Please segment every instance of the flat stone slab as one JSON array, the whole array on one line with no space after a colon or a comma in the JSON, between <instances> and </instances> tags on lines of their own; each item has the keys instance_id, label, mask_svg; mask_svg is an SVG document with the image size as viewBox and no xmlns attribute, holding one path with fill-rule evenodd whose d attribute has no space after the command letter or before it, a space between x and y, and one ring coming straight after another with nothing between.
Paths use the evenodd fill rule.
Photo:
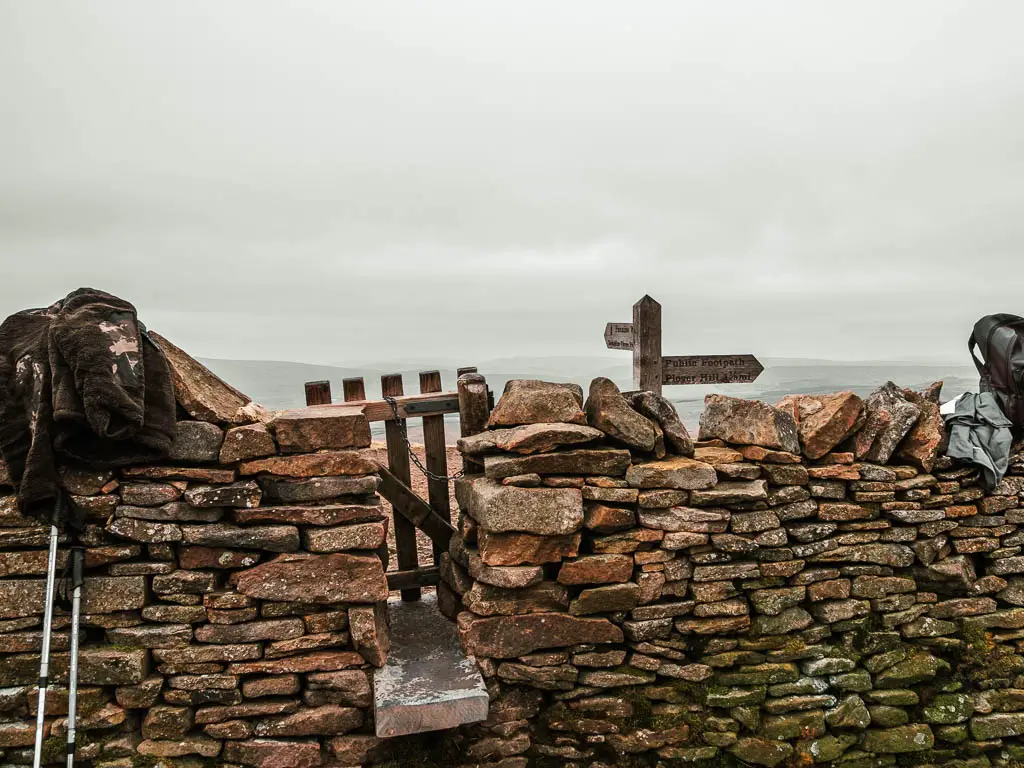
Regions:
<instances>
[{"instance_id":1,"label":"flat stone slab","mask_svg":"<svg viewBox=\"0 0 1024 768\"><path fill-rule=\"evenodd\" d=\"M385 738L453 728L465 724L485 720L488 715L489 699L483 679L474 662L461 651L456 626L439 612L435 594L424 594L420 601L407 602L392 598L388 605L391 628L391 650L385 665L374 671L374 692L376 736Z\"/></svg>"}]
</instances>

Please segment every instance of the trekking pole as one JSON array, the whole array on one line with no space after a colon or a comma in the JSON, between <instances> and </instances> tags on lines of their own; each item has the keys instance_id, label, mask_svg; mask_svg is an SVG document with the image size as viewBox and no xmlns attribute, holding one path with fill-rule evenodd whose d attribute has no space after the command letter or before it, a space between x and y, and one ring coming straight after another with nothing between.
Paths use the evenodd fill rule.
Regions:
<instances>
[{"instance_id":1,"label":"trekking pole","mask_svg":"<svg viewBox=\"0 0 1024 768\"><path fill-rule=\"evenodd\" d=\"M79 544L71 547L72 597L72 615L70 643L68 722L66 750L67 768L73 768L75 755L78 675L81 592L83 584L84 556L85 548Z\"/></svg>"},{"instance_id":2,"label":"trekking pole","mask_svg":"<svg viewBox=\"0 0 1024 768\"><path fill-rule=\"evenodd\" d=\"M55 504L54 521L50 530L48 565L45 595L43 630L38 688L37 715L33 764L34 768L41 768L46 696L48 684L50 647L51 643L57 560L58 529L56 522L60 520L62 509L62 498L59 494Z\"/></svg>"}]
</instances>

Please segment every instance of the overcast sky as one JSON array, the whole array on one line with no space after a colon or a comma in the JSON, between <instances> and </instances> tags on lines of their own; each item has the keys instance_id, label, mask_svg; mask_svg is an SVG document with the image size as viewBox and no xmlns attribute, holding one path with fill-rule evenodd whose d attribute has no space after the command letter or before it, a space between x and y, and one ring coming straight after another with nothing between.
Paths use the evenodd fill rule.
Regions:
<instances>
[{"instance_id":1,"label":"overcast sky","mask_svg":"<svg viewBox=\"0 0 1024 768\"><path fill-rule=\"evenodd\" d=\"M144 321L196 355L344 363L373 360L474 359L520 355L603 355L603 323L628 320L633 301L648 292L664 304L665 354L751 352L764 356L966 359L966 338L975 319L990 312L1024 312L1024 4L1016 0L605 2L445 2L0 0L0 315L50 302L85 284L134 301Z\"/></svg>"}]
</instances>

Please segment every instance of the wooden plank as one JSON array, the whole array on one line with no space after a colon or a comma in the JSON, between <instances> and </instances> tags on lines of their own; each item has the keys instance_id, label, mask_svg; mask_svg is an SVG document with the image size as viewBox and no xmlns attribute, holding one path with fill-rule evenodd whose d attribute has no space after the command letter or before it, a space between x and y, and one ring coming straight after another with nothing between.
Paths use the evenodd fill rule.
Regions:
<instances>
[{"instance_id":1,"label":"wooden plank","mask_svg":"<svg viewBox=\"0 0 1024 768\"><path fill-rule=\"evenodd\" d=\"M414 418L429 414L458 413L458 392L445 392L421 394L395 397L400 418ZM377 422L393 420L394 416L391 406L385 400L363 400L346 400L344 404L335 403L333 407L362 407L368 421Z\"/></svg>"},{"instance_id":2,"label":"wooden plank","mask_svg":"<svg viewBox=\"0 0 1024 768\"><path fill-rule=\"evenodd\" d=\"M410 571L394 571L386 574L389 590L396 590L416 587L435 586L440 583L440 572L438 566L429 566Z\"/></svg>"},{"instance_id":3,"label":"wooden plank","mask_svg":"<svg viewBox=\"0 0 1024 768\"><path fill-rule=\"evenodd\" d=\"M607 349L633 350L633 327L632 323L607 323L604 333L604 337Z\"/></svg>"},{"instance_id":4,"label":"wooden plank","mask_svg":"<svg viewBox=\"0 0 1024 768\"><path fill-rule=\"evenodd\" d=\"M329 381L323 380L321 381L313 381L305 383L306 406L326 405L332 402L331 386Z\"/></svg>"},{"instance_id":5,"label":"wooden plank","mask_svg":"<svg viewBox=\"0 0 1024 768\"><path fill-rule=\"evenodd\" d=\"M489 394L485 378L477 373L468 373L458 377L458 392L461 436L466 437L486 431L490 410ZM483 472L483 465L481 461L463 456L463 467L466 474Z\"/></svg>"},{"instance_id":6,"label":"wooden plank","mask_svg":"<svg viewBox=\"0 0 1024 768\"><path fill-rule=\"evenodd\" d=\"M634 387L639 390L650 391L661 396L662 390L662 374L661 369L662 351L661 305L650 296L646 295L633 306L633 353Z\"/></svg>"},{"instance_id":7,"label":"wooden plank","mask_svg":"<svg viewBox=\"0 0 1024 768\"><path fill-rule=\"evenodd\" d=\"M452 525L435 514L429 504L424 501L406 484L399 479L389 469L381 468L379 471L381 479L379 491L391 504L397 514L395 518L396 522L400 519L422 530L433 542L437 542L447 548L451 536L454 532Z\"/></svg>"},{"instance_id":8,"label":"wooden plank","mask_svg":"<svg viewBox=\"0 0 1024 768\"><path fill-rule=\"evenodd\" d=\"M343 379L343 395L345 403L356 401L366 401L364 382L362 377L352 377Z\"/></svg>"},{"instance_id":9,"label":"wooden plank","mask_svg":"<svg viewBox=\"0 0 1024 768\"><path fill-rule=\"evenodd\" d=\"M662 358L663 383L667 385L748 383L754 381L764 370L763 366L753 354L737 355L667 356Z\"/></svg>"},{"instance_id":10,"label":"wooden plank","mask_svg":"<svg viewBox=\"0 0 1024 768\"><path fill-rule=\"evenodd\" d=\"M389 470L396 479L407 486L411 486L411 472L408 451L402 435L405 428L405 421L392 420L385 423L385 430ZM412 570L418 567L418 558L415 526L401 515L394 515L394 523L398 565L400 570ZM381 376L382 394L392 396L401 396L404 390L401 373ZM420 600L421 593L419 589L408 589L401 591L402 599L406 601Z\"/></svg>"},{"instance_id":11,"label":"wooden plank","mask_svg":"<svg viewBox=\"0 0 1024 768\"><path fill-rule=\"evenodd\" d=\"M423 416L423 425L425 465L429 472L442 477L447 477L448 471L444 415ZM427 477L429 504L438 516L450 522L451 518L449 487L448 480ZM435 393L442 391L442 383L439 371L434 370L419 373L421 393ZM433 563L439 565L442 553L446 551L447 547L441 547L438 542L433 542Z\"/></svg>"},{"instance_id":12,"label":"wooden plank","mask_svg":"<svg viewBox=\"0 0 1024 768\"><path fill-rule=\"evenodd\" d=\"M475 365L470 367L462 367L457 369L457 377L461 377L463 374L470 373L477 373L478 369Z\"/></svg>"}]
</instances>

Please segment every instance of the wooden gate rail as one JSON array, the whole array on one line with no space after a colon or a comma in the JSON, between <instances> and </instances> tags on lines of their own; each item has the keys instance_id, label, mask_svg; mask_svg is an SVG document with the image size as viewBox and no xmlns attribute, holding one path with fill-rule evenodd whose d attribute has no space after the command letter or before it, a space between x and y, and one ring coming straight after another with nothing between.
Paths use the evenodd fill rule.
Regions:
<instances>
[{"instance_id":1,"label":"wooden gate rail","mask_svg":"<svg viewBox=\"0 0 1024 768\"><path fill-rule=\"evenodd\" d=\"M446 478L449 474L444 419L446 413L460 413L461 435L475 434L485 428L491 401L484 379L472 368L460 368L458 391L441 392L441 378L438 370L419 373L420 395L405 395L401 374L381 376L382 393L394 400L394 407L386 400L366 400L364 383L361 377L343 379L344 402L332 404L330 381L307 382L305 386L307 405L360 408L370 422L384 422L389 466L380 468L380 493L392 504L398 566L399 570L387 573L389 588L401 590L403 600L419 600L421 587L438 585L440 560L454 532L451 522L449 486ZM412 490L410 454L403 435L407 418L423 418L424 467L436 477L427 476L427 500L422 499ZM420 567L416 540L416 528L422 530L432 541L433 566ZM466 471L479 471L473 462L467 462Z\"/></svg>"}]
</instances>

